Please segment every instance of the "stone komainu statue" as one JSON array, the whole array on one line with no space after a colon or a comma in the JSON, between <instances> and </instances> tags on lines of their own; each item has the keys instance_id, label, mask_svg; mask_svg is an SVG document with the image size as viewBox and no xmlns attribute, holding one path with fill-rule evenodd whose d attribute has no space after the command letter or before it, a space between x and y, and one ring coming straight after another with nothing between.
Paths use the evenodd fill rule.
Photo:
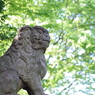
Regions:
<instances>
[{"instance_id":1,"label":"stone komainu statue","mask_svg":"<svg viewBox=\"0 0 95 95\"><path fill-rule=\"evenodd\" d=\"M40 26L31 27L29 26L25 26L20 29L19 30L17 35L13 41L12 45L10 47L6 53L1 57L0 58L0 95L18 95L17 92L22 88L26 90L27 90L28 94L31 95L46 95L43 90L43 88L41 84L41 81L44 77L46 73L46 61L44 55L44 54L46 50L49 45L50 41L50 37L47 30Z\"/></svg>"}]
</instances>

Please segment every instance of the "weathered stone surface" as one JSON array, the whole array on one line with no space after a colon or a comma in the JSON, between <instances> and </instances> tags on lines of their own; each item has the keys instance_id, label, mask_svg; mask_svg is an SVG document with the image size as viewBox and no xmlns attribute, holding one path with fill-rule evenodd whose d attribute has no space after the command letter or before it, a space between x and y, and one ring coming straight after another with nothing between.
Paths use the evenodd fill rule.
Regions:
<instances>
[{"instance_id":1,"label":"weathered stone surface","mask_svg":"<svg viewBox=\"0 0 95 95\"><path fill-rule=\"evenodd\" d=\"M46 62L44 54L46 50L49 45L50 39L50 37L47 30L42 27L38 26L33 27L27 26L25 26L20 29L19 30L17 35L14 39L12 44L6 53L1 57L0 58L0 95L17 95L17 93L21 88L26 89L29 95L45 95L43 89L42 84L41 86L41 81L44 77L46 73Z\"/></svg>"}]
</instances>

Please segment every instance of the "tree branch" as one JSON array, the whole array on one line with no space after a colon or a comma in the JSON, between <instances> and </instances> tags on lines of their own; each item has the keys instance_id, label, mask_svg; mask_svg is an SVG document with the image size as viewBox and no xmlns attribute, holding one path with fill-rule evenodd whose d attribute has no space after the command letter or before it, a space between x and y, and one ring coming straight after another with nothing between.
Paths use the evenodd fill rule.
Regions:
<instances>
[{"instance_id":1,"label":"tree branch","mask_svg":"<svg viewBox=\"0 0 95 95\"><path fill-rule=\"evenodd\" d=\"M76 80L75 80L71 83L59 93L59 95L64 91L71 87Z\"/></svg>"}]
</instances>

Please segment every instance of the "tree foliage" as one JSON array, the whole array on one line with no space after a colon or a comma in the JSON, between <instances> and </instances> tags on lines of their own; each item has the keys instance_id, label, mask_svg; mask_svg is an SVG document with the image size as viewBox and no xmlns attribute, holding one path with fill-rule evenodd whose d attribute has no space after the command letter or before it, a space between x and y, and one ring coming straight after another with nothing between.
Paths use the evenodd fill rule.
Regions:
<instances>
[{"instance_id":1,"label":"tree foliage","mask_svg":"<svg viewBox=\"0 0 95 95\"><path fill-rule=\"evenodd\" d=\"M44 88L52 94L55 95L74 95L78 93L85 95L94 95L95 93L95 89L94 85L95 77L94 78L95 70L95 31L95 15L95 11L94 13L95 7L95 1L93 0L0 0L0 55L3 55L4 53L9 47L12 41L12 40L16 34L17 29L24 25L30 25L31 27L36 25L40 25L44 27L50 31L51 41L50 47L48 49L46 53L46 55L48 66L48 72L46 78L42 81Z\"/></svg>"}]
</instances>

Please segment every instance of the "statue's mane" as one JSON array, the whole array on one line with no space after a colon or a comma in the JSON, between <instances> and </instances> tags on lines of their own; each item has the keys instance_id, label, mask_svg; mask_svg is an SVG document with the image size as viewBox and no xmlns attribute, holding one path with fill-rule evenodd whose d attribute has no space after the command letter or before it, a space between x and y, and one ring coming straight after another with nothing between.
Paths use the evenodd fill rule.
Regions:
<instances>
[{"instance_id":1,"label":"statue's mane","mask_svg":"<svg viewBox=\"0 0 95 95\"><path fill-rule=\"evenodd\" d=\"M31 31L29 26L24 26L26 27L22 27L22 28L18 30L18 33L15 38L14 38L12 43L10 47L6 53L7 54L9 54L9 52L15 52L15 53L19 51L17 50L23 49L25 46L25 44L29 45L33 45L32 44L30 41L30 39Z\"/></svg>"}]
</instances>

